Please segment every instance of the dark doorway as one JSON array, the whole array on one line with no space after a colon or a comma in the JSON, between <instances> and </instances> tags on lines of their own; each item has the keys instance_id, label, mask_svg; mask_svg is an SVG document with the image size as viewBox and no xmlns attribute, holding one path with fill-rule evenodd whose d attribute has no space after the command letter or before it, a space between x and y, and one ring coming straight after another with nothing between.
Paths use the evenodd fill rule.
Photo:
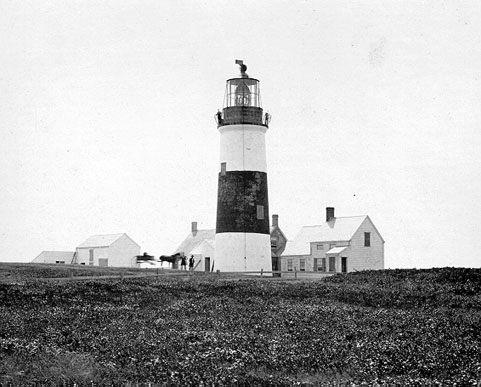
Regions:
<instances>
[{"instance_id":1,"label":"dark doorway","mask_svg":"<svg viewBox=\"0 0 481 387\"><path fill-rule=\"evenodd\" d=\"M272 271L279 271L281 270L280 265L280 259L281 258L272 256L271 258L272 260ZM276 277L280 277L281 275L281 273L273 273L273 276Z\"/></svg>"},{"instance_id":2,"label":"dark doorway","mask_svg":"<svg viewBox=\"0 0 481 387\"><path fill-rule=\"evenodd\" d=\"M205 272L210 272L210 257L206 257L204 258L205 264Z\"/></svg>"},{"instance_id":3,"label":"dark doorway","mask_svg":"<svg viewBox=\"0 0 481 387\"><path fill-rule=\"evenodd\" d=\"M343 273L347 273L347 257L341 257L341 269Z\"/></svg>"},{"instance_id":4,"label":"dark doorway","mask_svg":"<svg viewBox=\"0 0 481 387\"><path fill-rule=\"evenodd\" d=\"M336 260L334 256L330 256L329 259L329 272L334 272L336 271L335 262Z\"/></svg>"}]
</instances>

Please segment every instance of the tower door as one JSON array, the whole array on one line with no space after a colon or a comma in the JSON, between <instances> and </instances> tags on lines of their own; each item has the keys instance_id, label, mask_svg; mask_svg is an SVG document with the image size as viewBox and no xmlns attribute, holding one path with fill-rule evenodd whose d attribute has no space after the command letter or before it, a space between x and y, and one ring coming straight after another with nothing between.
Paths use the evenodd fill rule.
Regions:
<instances>
[{"instance_id":1,"label":"tower door","mask_svg":"<svg viewBox=\"0 0 481 387\"><path fill-rule=\"evenodd\" d=\"M206 257L204 258L205 266L205 272L210 272L210 257Z\"/></svg>"},{"instance_id":2,"label":"tower door","mask_svg":"<svg viewBox=\"0 0 481 387\"><path fill-rule=\"evenodd\" d=\"M347 273L347 257L341 257L341 270L343 273Z\"/></svg>"}]
</instances>

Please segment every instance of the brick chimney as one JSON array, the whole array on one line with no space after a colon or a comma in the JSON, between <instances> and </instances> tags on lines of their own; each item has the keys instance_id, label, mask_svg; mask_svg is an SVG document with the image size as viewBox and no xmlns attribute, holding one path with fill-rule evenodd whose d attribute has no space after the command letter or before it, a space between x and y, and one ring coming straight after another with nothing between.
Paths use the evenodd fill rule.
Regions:
<instances>
[{"instance_id":1,"label":"brick chimney","mask_svg":"<svg viewBox=\"0 0 481 387\"><path fill-rule=\"evenodd\" d=\"M195 236L198 230L197 229L197 222L192 222L191 225L191 230L193 235Z\"/></svg>"},{"instance_id":2,"label":"brick chimney","mask_svg":"<svg viewBox=\"0 0 481 387\"><path fill-rule=\"evenodd\" d=\"M273 214L275 215L272 215L272 227L278 227L278 220L279 216L277 214Z\"/></svg>"},{"instance_id":3,"label":"brick chimney","mask_svg":"<svg viewBox=\"0 0 481 387\"><path fill-rule=\"evenodd\" d=\"M326 222L328 222L335 219L334 210L335 210L334 207L326 207Z\"/></svg>"}]
</instances>

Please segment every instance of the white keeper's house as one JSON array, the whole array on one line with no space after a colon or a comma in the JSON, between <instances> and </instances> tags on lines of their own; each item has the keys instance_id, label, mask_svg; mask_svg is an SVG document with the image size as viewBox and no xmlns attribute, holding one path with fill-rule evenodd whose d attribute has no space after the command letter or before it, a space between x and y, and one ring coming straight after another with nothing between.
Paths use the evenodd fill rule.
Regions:
<instances>
[{"instance_id":1,"label":"white keeper's house","mask_svg":"<svg viewBox=\"0 0 481 387\"><path fill-rule=\"evenodd\" d=\"M295 272L302 277L307 277L315 273L344 273L365 270L379 270L384 269L384 240L369 216L334 217L334 207L326 207L326 220L323 224L303 227L292 241L288 241L281 257L281 271L293 271L293 274L286 273L282 275L290 278Z\"/></svg>"},{"instance_id":2,"label":"white keeper's house","mask_svg":"<svg viewBox=\"0 0 481 387\"><path fill-rule=\"evenodd\" d=\"M95 235L88 238L77 247L72 263L81 265L121 267L137 267L136 255L140 255L140 246L124 232L120 234Z\"/></svg>"}]
</instances>

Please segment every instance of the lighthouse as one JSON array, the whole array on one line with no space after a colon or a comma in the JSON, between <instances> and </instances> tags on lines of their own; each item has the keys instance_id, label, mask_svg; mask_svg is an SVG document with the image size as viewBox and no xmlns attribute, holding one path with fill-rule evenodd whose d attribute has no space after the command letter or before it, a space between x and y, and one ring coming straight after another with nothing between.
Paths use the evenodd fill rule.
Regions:
<instances>
[{"instance_id":1,"label":"lighthouse","mask_svg":"<svg viewBox=\"0 0 481 387\"><path fill-rule=\"evenodd\" d=\"M240 60L235 61L240 67L240 77L226 80L226 85L223 110L216 113L217 126L220 133L220 164L218 178L218 191L215 245L215 269L222 271L245 272L272 271L270 236L266 153L265 136L270 119L269 115L263 113L258 80L247 76L247 66Z\"/></svg>"}]
</instances>

